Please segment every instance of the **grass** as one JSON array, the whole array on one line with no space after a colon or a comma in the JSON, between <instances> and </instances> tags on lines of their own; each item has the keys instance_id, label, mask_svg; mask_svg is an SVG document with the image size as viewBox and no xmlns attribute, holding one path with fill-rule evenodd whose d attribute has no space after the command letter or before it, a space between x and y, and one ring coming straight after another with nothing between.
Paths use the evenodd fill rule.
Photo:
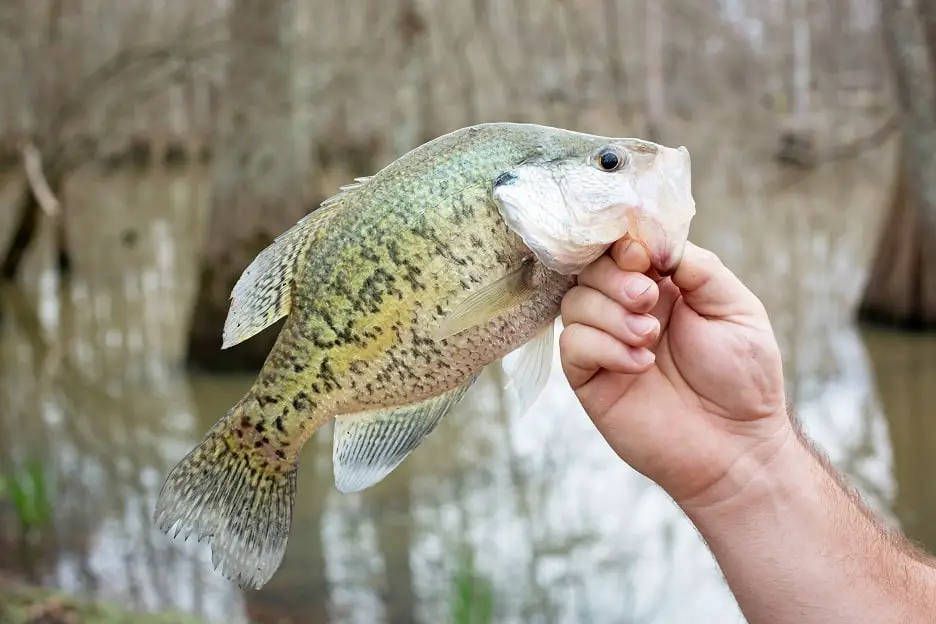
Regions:
<instances>
[{"instance_id":1,"label":"grass","mask_svg":"<svg viewBox=\"0 0 936 624\"><path fill-rule=\"evenodd\" d=\"M24 585L13 579L0 577L0 624L205 624L200 620L179 614L169 613L155 614L133 613L109 604L77 599L52 590ZM49 524L52 516L52 502L45 469L38 461L29 461L20 469L0 473L0 502L9 506L19 523L24 535L32 534Z\"/></svg>"},{"instance_id":2,"label":"grass","mask_svg":"<svg viewBox=\"0 0 936 624\"><path fill-rule=\"evenodd\" d=\"M451 623L456 624L489 624L493 619L493 590L491 582L477 572L474 563L473 554L471 548L464 548L461 554L459 565L454 575L452 583L451 614Z\"/></svg>"},{"instance_id":3,"label":"grass","mask_svg":"<svg viewBox=\"0 0 936 624\"><path fill-rule=\"evenodd\" d=\"M48 523L52 515L52 507L45 469L38 461L30 461L20 470L0 474L0 501L7 500L12 506L22 528L26 531L40 527Z\"/></svg>"},{"instance_id":4,"label":"grass","mask_svg":"<svg viewBox=\"0 0 936 624\"><path fill-rule=\"evenodd\" d=\"M201 620L193 617L175 613L163 613L151 614L130 612L109 604L81 600L63 595L52 590L30 587L13 582L8 583L0 581L0 624L206 624Z\"/></svg>"}]
</instances>

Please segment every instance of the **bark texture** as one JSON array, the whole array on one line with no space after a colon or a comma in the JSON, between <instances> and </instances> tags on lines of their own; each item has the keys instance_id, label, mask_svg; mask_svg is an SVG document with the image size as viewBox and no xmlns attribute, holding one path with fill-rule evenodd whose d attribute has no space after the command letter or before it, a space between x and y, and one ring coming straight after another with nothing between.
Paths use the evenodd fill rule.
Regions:
<instances>
[{"instance_id":1,"label":"bark texture","mask_svg":"<svg viewBox=\"0 0 936 624\"><path fill-rule=\"evenodd\" d=\"M936 85L933 78L936 65L936 7L928 0L918 0L916 4L891 0L880 0L883 42L892 68L901 122L901 150L890 212L886 218L868 282L858 311L859 319L871 323L911 330L936 329Z\"/></svg>"},{"instance_id":2,"label":"bark texture","mask_svg":"<svg viewBox=\"0 0 936 624\"><path fill-rule=\"evenodd\" d=\"M221 351L222 328L228 311L230 292L242 272L254 257L279 234L287 229L311 208L303 181L310 176L306 154L297 153L292 136L290 58L288 46L282 35L293 8L291 0L235 0L230 15L231 38L235 43L227 70L226 91L221 99L219 148L216 156L211 217L202 257L200 288L195 304L188 348L188 362L198 368L214 371L254 371L263 364L283 321L229 350Z\"/></svg>"}]
</instances>

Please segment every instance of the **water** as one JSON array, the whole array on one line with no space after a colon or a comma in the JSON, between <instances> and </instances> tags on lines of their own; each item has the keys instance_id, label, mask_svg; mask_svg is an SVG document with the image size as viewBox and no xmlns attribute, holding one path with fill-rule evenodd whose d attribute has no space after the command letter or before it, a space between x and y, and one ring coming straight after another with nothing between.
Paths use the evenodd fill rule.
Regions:
<instances>
[{"instance_id":1,"label":"water","mask_svg":"<svg viewBox=\"0 0 936 624\"><path fill-rule=\"evenodd\" d=\"M181 355L195 281L190 266L203 231L208 181L198 172L82 176L72 182L70 230L77 252L75 282L62 298L44 265L49 240L29 263L26 302L6 292L0 347L0 461L13 468L38 457L50 481L53 529L25 537L0 502L0 567L73 593L114 600L139 610L180 609L219 622L446 622L463 551L473 552L475 573L491 583L497 622L742 622L734 602L696 531L661 491L617 459L590 424L562 379L557 360L547 390L528 416L517 419L497 371L490 371L422 447L385 481L361 495L340 495L331 484L329 429L309 441L303 460L293 529L283 567L262 591L240 591L213 572L206 548L170 541L149 522L155 497L167 471L250 385L250 377L188 375L170 364ZM881 220L888 175L884 152L872 153L794 182L764 172L739 176L718 157L732 151L729 140L694 158L699 213L692 240L715 249L766 303L783 349L790 396L808 430L881 514L936 551L936 487L928 477L936 467L936 429L926 418L936 398L936 339L857 330L850 321ZM7 183L0 200L13 195Z\"/></svg>"}]
</instances>

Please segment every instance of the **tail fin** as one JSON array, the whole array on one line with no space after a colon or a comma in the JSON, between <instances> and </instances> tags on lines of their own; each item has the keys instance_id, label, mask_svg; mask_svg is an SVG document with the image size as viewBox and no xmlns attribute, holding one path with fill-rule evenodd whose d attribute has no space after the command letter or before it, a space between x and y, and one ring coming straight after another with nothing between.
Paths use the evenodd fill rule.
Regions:
<instances>
[{"instance_id":1,"label":"tail fin","mask_svg":"<svg viewBox=\"0 0 936 624\"><path fill-rule=\"evenodd\" d=\"M154 521L160 530L175 538L182 534L184 541L194 534L199 542L207 540L211 548L213 565L224 577L240 586L258 589L268 582L280 565L289 535L296 492L297 463L287 465L270 461L234 434L239 418L233 414L242 408L236 406L212 428L201 442L171 470L156 502Z\"/></svg>"}]
</instances>

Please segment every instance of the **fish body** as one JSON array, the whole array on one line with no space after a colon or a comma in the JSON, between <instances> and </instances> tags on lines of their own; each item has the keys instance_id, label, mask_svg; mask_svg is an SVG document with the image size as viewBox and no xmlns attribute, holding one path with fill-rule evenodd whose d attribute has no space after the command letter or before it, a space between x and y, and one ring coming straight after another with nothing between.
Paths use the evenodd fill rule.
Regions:
<instances>
[{"instance_id":1,"label":"fish body","mask_svg":"<svg viewBox=\"0 0 936 624\"><path fill-rule=\"evenodd\" d=\"M172 469L156 503L155 522L163 531L210 540L214 565L240 586L262 587L279 566L289 533L300 450L307 439L324 424L335 418L333 461L336 487L343 492L359 491L377 483L402 462L470 388L485 366L501 360L526 410L546 383L552 358L553 329L563 295L575 284L575 274L642 220L660 224L646 198L664 197L663 186L672 185L669 210L687 211L688 153L633 139L613 139L531 124L491 123L460 129L417 147L373 175L346 186L276 240L251 263L234 288L222 346L242 342L284 316L286 321L253 386L208 432L200 444ZM688 225L685 213L678 227L657 227L662 236L641 239L669 271L678 262ZM599 221L612 208L620 213Z\"/></svg>"}]
</instances>

